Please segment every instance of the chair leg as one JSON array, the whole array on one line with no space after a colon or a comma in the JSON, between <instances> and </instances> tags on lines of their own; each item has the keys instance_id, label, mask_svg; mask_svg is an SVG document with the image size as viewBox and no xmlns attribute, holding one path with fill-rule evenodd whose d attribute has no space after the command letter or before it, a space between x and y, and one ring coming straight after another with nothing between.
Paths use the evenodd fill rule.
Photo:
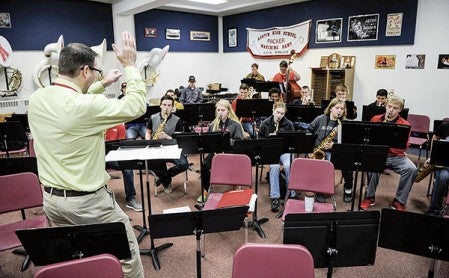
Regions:
<instances>
[{"instance_id":1,"label":"chair leg","mask_svg":"<svg viewBox=\"0 0 449 278\"><path fill-rule=\"evenodd\" d=\"M29 256L26 252L24 248L22 247L15 249L11 252L14 254L21 255L21 256L25 256L24 260L21 266L21 270L22 272L27 270L31 262L31 260Z\"/></svg>"},{"instance_id":2,"label":"chair leg","mask_svg":"<svg viewBox=\"0 0 449 278\"><path fill-rule=\"evenodd\" d=\"M433 177L433 173L431 173L429 177L428 187L427 191L426 196L429 197L431 196L431 192Z\"/></svg>"}]
</instances>

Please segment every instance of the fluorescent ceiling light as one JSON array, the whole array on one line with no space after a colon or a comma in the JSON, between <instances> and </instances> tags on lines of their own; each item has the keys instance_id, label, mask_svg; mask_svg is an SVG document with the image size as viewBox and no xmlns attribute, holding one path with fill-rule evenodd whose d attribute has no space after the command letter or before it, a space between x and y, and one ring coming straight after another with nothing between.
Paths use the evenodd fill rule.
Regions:
<instances>
[{"instance_id":1,"label":"fluorescent ceiling light","mask_svg":"<svg viewBox=\"0 0 449 278\"><path fill-rule=\"evenodd\" d=\"M209 4L214 5L222 4L228 2L227 0L189 0L187 1L197 2L205 4Z\"/></svg>"}]
</instances>

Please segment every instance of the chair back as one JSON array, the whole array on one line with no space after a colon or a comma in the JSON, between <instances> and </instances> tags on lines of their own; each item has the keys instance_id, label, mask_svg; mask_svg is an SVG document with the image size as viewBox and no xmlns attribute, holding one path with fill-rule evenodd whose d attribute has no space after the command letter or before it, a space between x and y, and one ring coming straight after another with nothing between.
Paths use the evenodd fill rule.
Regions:
<instances>
[{"instance_id":1,"label":"chair back","mask_svg":"<svg viewBox=\"0 0 449 278\"><path fill-rule=\"evenodd\" d=\"M251 159L247 155L239 154L233 154L221 153L215 155L212 160L211 171L210 184L225 185L236 185L243 186L252 187L252 170Z\"/></svg>"},{"instance_id":2,"label":"chair back","mask_svg":"<svg viewBox=\"0 0 449 278\"><path fill-rule=\"evenodd\" d=\"M311 254L303 245L289 244L274 244L252 243L245 243L236 251L233 262L232 278L261 277L291 277L314 278L314 262Z\"/></svg>"},{"instance_id":3,"label":"chair back","mask_svg":"<svg viewBox=\"0 0 449 278\"><path fill-rule=\"evenodd\" d=\"M321 193L331 195L333 195L335 191L335 173L333 164L330 161L304 158L297 158L292 163L290 173L288 188L290 190L308 191Z\"/></svg>"},{"instance_id":4,"label":"chair back","mask_svg":"<svg viewBox=\"0 0 449 278\"><path fill-rule=\"evenodd\" d=\"M410 123L412 132L425 133L425 134L429 133L430 127L430 119L428 116L424 115L413 114L409 114L407 120Z\"/></svg>"},{"instance_id":5,"label":"chair back","mask_svg":"<svg viewBox=\"0 0 449 278\"><path fill-rule=\"evenodd\" d=\"M56 277L73 278L77 277L90 278L122 278L123 274L120 262L115 256L108 254L103 254L94 256L48 265L38 269L34 277L37 278L52 278Z\"/></svg>"},{"instance_id":6,"label":"chair back","mask_svg":"<svg viewBox=\"0 0 449 278\"><path fill-rule=\"evenodd\" d=\"M0 177L0 213L4 213L24 209L42 206L43 202L42 192L39 180L35 173L27 172L21 173L1 176Z\"/></svg>"}]
</instances>

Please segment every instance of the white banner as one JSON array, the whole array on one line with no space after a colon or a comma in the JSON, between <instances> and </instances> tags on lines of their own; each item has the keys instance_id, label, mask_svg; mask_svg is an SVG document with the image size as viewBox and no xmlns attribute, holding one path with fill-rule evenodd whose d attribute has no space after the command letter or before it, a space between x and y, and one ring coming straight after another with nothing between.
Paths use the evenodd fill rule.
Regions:
<instances>
[{"instance_id":1,"label":"white banner","mask_svg":"<svg viewBox=\"0 0 449 278\"><path fill-rule=\"evenodd\" d=\"M301 56L308 46L311 20L309 20L298 24L282 27L274 27L266 29L257 29L247 28L247 49L253 56L265 58L282 56L291 57L291 51L294 50L297 56Z\"/></svg>"}]
</instances>

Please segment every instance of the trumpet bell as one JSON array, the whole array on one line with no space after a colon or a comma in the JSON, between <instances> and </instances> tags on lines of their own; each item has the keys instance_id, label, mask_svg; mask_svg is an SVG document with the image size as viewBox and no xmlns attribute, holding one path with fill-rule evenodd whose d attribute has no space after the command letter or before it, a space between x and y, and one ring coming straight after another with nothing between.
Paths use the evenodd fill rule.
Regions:
<instances>
[{"instance_id":1,"label":"trumpet bell","mask_svg":"<svg viewBox=\"0 0 449 278\"><path fill-rule=\"evenodd\" d=\"M97 53L98 56L102 61L105 55L107 50L106 39L102 39L104 40L98 45L90 47L93 51Z\"/></svg>"}]
</instances>

